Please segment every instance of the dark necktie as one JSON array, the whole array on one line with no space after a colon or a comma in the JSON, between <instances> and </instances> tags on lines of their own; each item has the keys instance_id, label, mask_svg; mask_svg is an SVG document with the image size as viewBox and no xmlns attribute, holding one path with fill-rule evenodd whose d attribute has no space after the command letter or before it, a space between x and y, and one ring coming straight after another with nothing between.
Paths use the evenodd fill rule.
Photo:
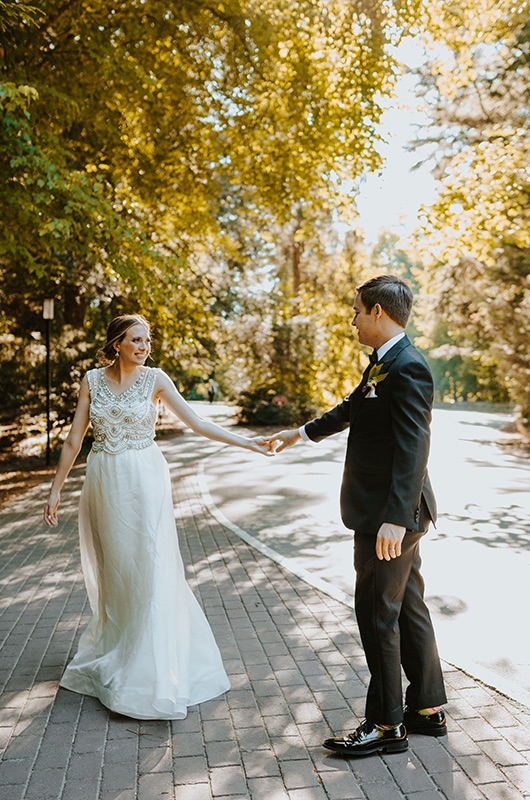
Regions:
<instances>
[{"instance_id":1,"label":"dark necktie","mask_svg":"<svg viewBox=\"0 0 530 800\"><path fill-rule=\"evenodd\" d=\"M369 358L370 365L374 365L378 362L377 351L375 348L370 355Z\"/></svg>"}]
</instances>

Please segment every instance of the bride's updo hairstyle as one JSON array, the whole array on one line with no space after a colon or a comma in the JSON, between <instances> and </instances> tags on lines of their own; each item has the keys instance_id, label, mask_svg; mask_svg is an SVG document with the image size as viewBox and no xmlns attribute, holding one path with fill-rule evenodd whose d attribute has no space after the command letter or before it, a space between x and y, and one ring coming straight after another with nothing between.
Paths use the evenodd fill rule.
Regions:
<instances>
[{"instance_id":1,"label":"bride's updo hairstyle","mask_svg":"<svg viewBox=\"0 0 530 800\"><path fill-rule=\"evenodd\" d=\"M107 332L106 343L98 352L98 357L101 362L105 364L112 364L115 360L117 356L115 345L123 340L128 330L135 325L140 324L144 325L148 332L151 333L151 327L148 321L142 315L136 314L130 315L121 315L114 318L109 325Z\"/></svg>"}]
</instances>

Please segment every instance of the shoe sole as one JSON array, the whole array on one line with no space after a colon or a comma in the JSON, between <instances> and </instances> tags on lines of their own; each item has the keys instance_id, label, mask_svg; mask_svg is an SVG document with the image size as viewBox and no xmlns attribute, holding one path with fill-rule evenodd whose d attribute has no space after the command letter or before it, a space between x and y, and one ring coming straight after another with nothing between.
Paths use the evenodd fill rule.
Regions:
<instances>
[{"instance_id":1,"label":"shoe sole","mask_svg":"<svg viewBox=\"0 0 530 800\"><path fill-rule=\"evenodd\" d=\"M346 756L358 757L380 752L388 754L400 753L406 751L408 748L408 741L406 741L378 745L362 750L347 750L342 748L324 744L325 748Z\"/></svg>"}]
</instances>

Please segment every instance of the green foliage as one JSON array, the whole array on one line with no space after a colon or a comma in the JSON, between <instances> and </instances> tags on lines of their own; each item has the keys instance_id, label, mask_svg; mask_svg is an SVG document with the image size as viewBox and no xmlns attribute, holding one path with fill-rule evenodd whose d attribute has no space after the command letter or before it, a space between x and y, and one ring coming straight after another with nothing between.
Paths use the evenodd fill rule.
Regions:
<instances>
[{"instance_id":1,"label":"green foliage","mask_svg":"<svg viewBox=\"0 0 530 800\"><path fill-rule=\"evenodd\" d=\"M4 33L14 26L35 25L42 16L42 12L35 6L18 2L18 0L9 2L5 2L5 0L0 0L0 33Z\"/></svg>"},{"instance_id":2,"label":"green foliage","mask_svg":"<svg viewBox=\"0 0 530 800\"><path fill-rule=\"evenodd\" d=\"M486 356L485 352L480 350L475 340L475 349L456 343L449 333L447 326L439 321L430 333L431 346L425 354L433 373L436 399L443 402L480 401L495 403L506 403L510 399L507 390L498 379L495 363Z\"/></svg>"},{"instance_id":3,"label":"green foliage","mask_svg":"<svg viewBox=\"0 0 530 800\"><path fill-rule=\"evenodd\" d=\"M303 399L299 394L293 399L289 400L285 395L277 393L275 389L262 384L258 387L242 392L238 398L238 404L240 408L239 420L252 425L261 425L277 427L303 424L316 415L317 411L310 398Z\"/></svg>"},{"instance_id":4,"label":"green foliage","mask_svg":"<svg viewBox=\"0 0 530 800\"><path fill-rule=\"evenodd\" d=\"M3 225L0 234L0 336L8 337L10 349L0 367L16 365L4 387L14 406L37 408L42 398L25 387L41 382L42 348L31 333L42 333L41 302L48 296L56 299L56 319L52 323L57 417L64 420L76 386L76 376L91 360L111 316L126 311L142 311L156 324L156 361L187 388L221 363L229 349L229 333L251 314L253 324L269 330L259 351L270 359L270 378L303 409L322 400L315 393L322 356L321 322L339 313L344 292L329 295L334 307L327 312L316 261L331 261L325 243L335 208L352 214L352 197L345 194L342 182L378 165L376 128L384 95L391 93L396 69L388 46L414 18L419 2L395 0L381 5L265 0L257 6L249 0L167 0L135 0L115 5L104 0L42 1L37 9L0 1L2 81L0 85L0 194ZM241 388L249 388L257 376L255 361L238 358ZM263 303L264 279L276 289L270 303ZM304 343L296 318L309 318ZM344 373L328 380L334 392ZM322 237L309 231L315 220Z\"/></svg>"},{"instance_id":5,"label":"green foliage","mask_svg":"<svg viewBox=\"0 0 530 800\"><path fill-rule=\"evenodd\" d=\"M525 427L530 416L530 355L527 344L530 327L530 156L527 121L530 98L530 45L527 4L516 6L507 2L485 5L480 15L476 13L476 4L466 1L457 8L439 2L428 3L427 37L438 44L423 74L423 89L430 102L433 124L429 139L437 141L436 159L440 184L437 201L425 211L421 234L421 258L427 268L421 284L432 298L430 336L435 347L447 344L436 337L444 329L451 344L444 371L453 370L454 392L504 398L507 391ZM475 379L475 386L462 383L458 373L467 366L467 379Z\"/></svg>"}]
</instances>

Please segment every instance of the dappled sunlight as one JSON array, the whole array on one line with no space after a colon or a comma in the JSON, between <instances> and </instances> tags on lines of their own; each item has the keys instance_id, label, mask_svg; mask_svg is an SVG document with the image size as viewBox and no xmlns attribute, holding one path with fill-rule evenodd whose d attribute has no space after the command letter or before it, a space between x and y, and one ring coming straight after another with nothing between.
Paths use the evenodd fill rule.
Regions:
<instances>
[{"instance_id":1,"label":"dappled sunlight","mask_svg":"<svg viewBox=\"0 0 530 800\"><path fill-rule=\"evenodd\" d=\"M425 598L431 610L441 615L448 617L454 617L467 611L468 607L466 603L460 598L447 595L430 595Z\"/></svg>"},{"instance_id":2,"label":"dappled sunlight","mask_svg":"<svg viewBox=\"0 0 530 800\"><path fill-rule=\"evenodd\" d=\"M20 581L21 591L14 601L14 619L25 613L40 620L34 632L43 634L39 640L30 637L31 651L14 665L5 698L9 698L9 723L15 725L6 755L12 759L38 741L40 750L57 768L66 769L68 736L82 752L84 734L101 738L101 757L112 759L121 742L135 748L130 767L153 775L164 769L173 748L175 774L180 781L200 780L190 758L178 758L189 736L203 737L207 747L213 742L279 758L298 758L301 750L333 790L333 776L346 779L351 786L368 786L380 764L389 787L402 782L410 772L412 782L422 762L428 770L430 753L414 746L399 758L349 762L329 755L322 747L323 738L354 728L363 717L369 677L352 608L336 602L301 581L289 579L282 568L243 543L216 523L204 507L196 478L184 464L185 458L201 460L208 454L207 470L216 455L207 445L197 457L195 441L181 450L179 472L173 474L177 528L189 583L204 608L221 649L232 688L226 695L191 709L186 720L167 722L141 722L109 713L97 700L58 689L58 680L87 618L86 597L79 570L74 492L64 500L72 503L72 511L64 514L61 531L39 530L32 549L21 526L14 541L6 542L12 549L12 559L13 579ZM321 527L310 546L301 539L293 543L307 555L317 540L325 542L333 533L322 514L313 523ZM61 725L66 744L56 744L57 723ZM450 599L439 596L439 607L450 606ZM349 560L351 556L351 535L346 531ZM440 758L445 754L440 744L435 743ZM447 769L451 770L451 756L447 755ZM281 537L290 536L287 525Z\"/></svg>"},{"instance_id":3,"label":"dappled sunlight","mask_svg":"<svg viewBox=\"0 0 530 800\"><path fill-rule=\"evenodd\" d=\"M431 534L434 541L447 538L470 539L489 548L507 547L516 552L530 550L530 530L528 524L528 518L526 509L519 506L513 506L493 509L484 514L485 510L473 505L468 505L465 510L469 511L469 515L444 514L440 515L436 531Z\"/></svg>"},{"instance_id":4,"label":"dappled sunlight","mask_svg":"<svg viewBox=\"0 0 530 800\"><path fill-rule=\"evenodd\" d=\"M496 443L508 415L455 409L446 414L437 408L434 417L434 437L430 471L439 506L438 527L431 527L422 543L423 565L428 602L439 639L441 656L454 663L464 661L472 671L479 660L489 664L490 675L499 668L498 652L504 653L511 666L507 670L520 686L530 687L530 666L513 617L513 609L520 606L522 587L526 587L530 558L529 504L520 500L528 495L528 464L524 459L504 455ZM218 460L214 452L202 462L203 474L213 502L212 514L218 509L226 519L280 555L297 575L301 567L328 584L334 597L338 589L350 597L353 591L352 534L340 523L339 492L345 446L343 434L316 445L299 445L266 462L226 449ZM463 432L468 424L478 433L473 442ZM478 448L483 458L472 458L473 448ZM499 589L500 576L510 576ZM479 470L474 462L483 464Z\"/></svg>"}]
</instances>

